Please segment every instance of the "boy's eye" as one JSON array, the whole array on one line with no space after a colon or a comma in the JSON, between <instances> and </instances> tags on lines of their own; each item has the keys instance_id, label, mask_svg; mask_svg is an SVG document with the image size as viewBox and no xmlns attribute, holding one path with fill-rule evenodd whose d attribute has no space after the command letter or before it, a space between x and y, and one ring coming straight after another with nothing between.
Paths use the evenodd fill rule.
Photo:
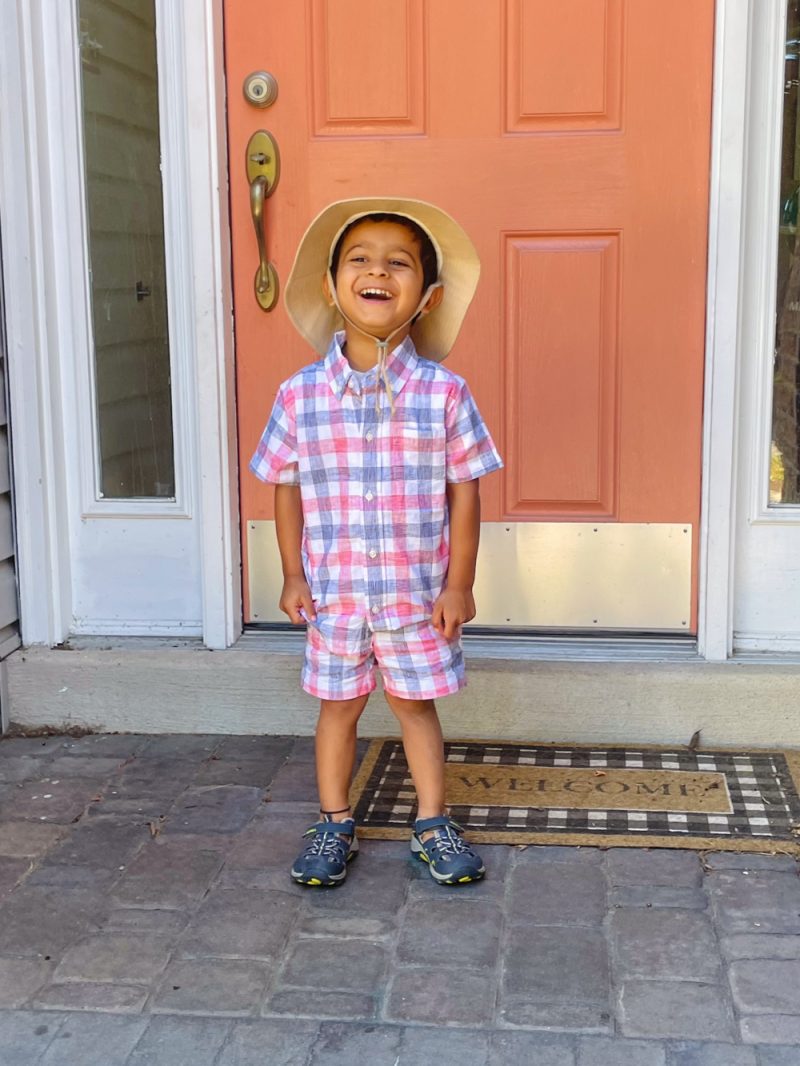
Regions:
<instances>
[{"instance_id":1,"label":"boy's eye","mask_svg":"<svg viewBox=\"0 0 800 1066\"><path fill-rule=\"evenodd\" d=\"M391 260L390 263L394 266L407 267L411 265L405 261L401 260Z\"/></svg>"}]
</instances>

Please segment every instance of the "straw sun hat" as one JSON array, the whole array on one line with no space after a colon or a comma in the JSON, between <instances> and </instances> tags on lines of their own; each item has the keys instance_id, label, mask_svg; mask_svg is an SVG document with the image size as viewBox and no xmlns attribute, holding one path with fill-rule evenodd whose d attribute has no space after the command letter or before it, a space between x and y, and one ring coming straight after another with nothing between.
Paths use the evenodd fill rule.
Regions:
<instances>
[{"instance_id":1,"label":"straw sun hat","mask_svg":"<svg viewBox=\"0 0 800 1066\"><path fill-rule=\"evenodd\" d=\"M439 263L439 281L443 286L443 301L433 312L419 318L412 327L411 334L419 355L441 362L452 348L476 288L480 271L478 255L470 239L460 225L444 211L426 202L412 199L385 197L370 197L338 201L325 208L312 222L301 240L285 290L285 303L289 317L301 335L322 355L326 354L334 332L343 328L344 322L337 308L329 306L323 296L322 281L329 269L333 247L344 229L352 222L367 214L390 213L408 217L418 224L432 240Z\"/></svg>"}]
</instances>

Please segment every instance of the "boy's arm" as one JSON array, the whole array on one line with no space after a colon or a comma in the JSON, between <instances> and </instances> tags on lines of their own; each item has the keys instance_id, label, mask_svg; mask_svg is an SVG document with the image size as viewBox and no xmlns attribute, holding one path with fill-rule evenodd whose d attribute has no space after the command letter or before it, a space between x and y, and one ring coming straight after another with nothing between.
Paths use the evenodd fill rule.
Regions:
<instances>
[{"instance_id":1,"label":"boy's arm","mask_svg":"<svg viewBox=\"0 0 800 1066\"><path fill-rule=\"evenodd\" d=\"M480 531L480 512L479 479L447 484L450 532L450 555L445 587L433 606L432 623L449 641L455 638L461 625L475 618L476 611L472 590L474 582Z\"/></svg>"},{"instance_id":2,"label":"boy's arm","mask_svg":"<svg viewBox=\"0 0 800 1066\"><path fill-rule=\"evenodd\" d=\"M275 488L275 513L277 537L283 572L284 582L279 607L296 625L306 622L300 612L301 607L310 621L316 619L316 612L303 568L301 550L303 526L303 518L300 485L277 484Z\"/></svg>"}]
</instances>

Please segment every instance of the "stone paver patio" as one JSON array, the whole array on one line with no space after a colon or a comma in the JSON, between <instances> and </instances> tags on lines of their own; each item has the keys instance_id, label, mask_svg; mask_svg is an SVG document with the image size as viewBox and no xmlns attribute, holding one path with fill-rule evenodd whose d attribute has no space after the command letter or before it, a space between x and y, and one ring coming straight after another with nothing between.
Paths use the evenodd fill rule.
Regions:
<instances>
[{"instance_id":1,"label":"stone paver patio","mask_svg":"<svg viewBox=\"0 0 800 1066\"><path fill-rule=\"evenodd\" d=\"M366 841L345 885L334 891L300 889L286 874L306 824L315 817L312 743L308 738L102 735L82 737L8 738L0 741L0 1066L324 1066L328 1064L517 1066L798 1066L800 1062L800 878L795 860L784 856L558 847L482 848L490 874L481 884L450 891L435 885L403 844Z\"/></svg>"}]
</instances>

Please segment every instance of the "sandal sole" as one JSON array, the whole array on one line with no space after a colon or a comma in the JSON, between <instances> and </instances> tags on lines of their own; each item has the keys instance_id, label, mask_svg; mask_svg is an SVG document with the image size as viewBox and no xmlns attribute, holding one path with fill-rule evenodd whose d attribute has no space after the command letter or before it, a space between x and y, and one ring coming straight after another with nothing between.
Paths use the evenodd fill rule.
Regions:
<instances>
[{"instance_id":1,"label":"sandal sole","mask_svg":"<svg viewBox=\"0 0 800 1066\"><path fill-rule=\"evenodd\" d=\"M316 877L311 877L301 874L296 874L294 870L290 871L290 876L293 881L298 884L307 887L314 887L329 888L336 887L342 884L346 878L347 874L346 866L341 875L337 878L330 878L326 880ZM349 853L346 860L348 864L357 857L358 852L357 848Z\"/></svg>"},{"instance_id":2,"label":"sandal sole","mask_svg":"<svg viewBox=\"0 0 800 1066\"><path fill-rule=\"evenodd\" d=\"M426 864L430 874L437 884L455 886L463 884L472 883L482 880L485 875L485 868L473 875L460 878L453 878L446 875L438 875L431 866L430 861L423 849L415 850L412 845L412 852L418 860Z\"/></svg>"}]
</instances>

